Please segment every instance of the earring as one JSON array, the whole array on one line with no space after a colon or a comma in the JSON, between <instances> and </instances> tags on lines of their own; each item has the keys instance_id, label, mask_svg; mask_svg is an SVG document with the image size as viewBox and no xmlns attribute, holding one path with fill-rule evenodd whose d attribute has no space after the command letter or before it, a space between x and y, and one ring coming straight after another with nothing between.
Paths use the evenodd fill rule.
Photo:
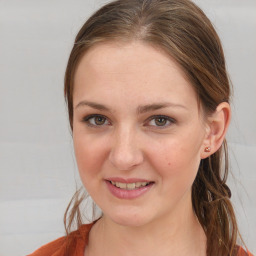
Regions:
<instances>
[{"instance_id":1,"label":"earring","mask_svg":"<svg viewBox=\"0 0 256 256\"><path fill-rule=\"evenodd\" d=\"M211 151L211 147L207 146L209 147L206 147L204 151L206 152L210 152Z\"/></svg>"}]
</instances>

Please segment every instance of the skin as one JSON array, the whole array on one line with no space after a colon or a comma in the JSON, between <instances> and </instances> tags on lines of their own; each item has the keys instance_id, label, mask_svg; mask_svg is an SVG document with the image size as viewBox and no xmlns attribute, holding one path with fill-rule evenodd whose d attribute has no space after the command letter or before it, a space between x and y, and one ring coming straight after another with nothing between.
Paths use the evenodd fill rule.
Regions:
<instances>
[{"instance_id":1,"label":"skin","mask_svg":"<svg viewBox=\"0 0 256 256\"><path fill-rule=\"evenodd\" d=\"M193 212L191 198L191 187L196 176L200 160L208 156L219 148L224 137L229 118L229 108L228 104L221 105L211 117L205 119L199 106L195 92L179 66L168 56L160 50L139 42L124 44L114 42L97 45L90 49L83 57L77 68L74 81L74 109L73 132L74 146L77 163L81 179L88 192L93 199L103 212L103 216L93 227L90 233L89 242L85 252L86 255L148 255L206 255L206 238L203 230ZM111 177L132 178L146 179L153 182L151 189L140 197L133 199L119 199L111 194L105 182ZM141 111L144 107L152 104L169 105L156 109L148 108ZM100 115L101 119L87 118L95 114ZM211 146L211 152L205 152L206 146ZM167 117L158 119L160 114Z\"/></svg>"}]
</instances>

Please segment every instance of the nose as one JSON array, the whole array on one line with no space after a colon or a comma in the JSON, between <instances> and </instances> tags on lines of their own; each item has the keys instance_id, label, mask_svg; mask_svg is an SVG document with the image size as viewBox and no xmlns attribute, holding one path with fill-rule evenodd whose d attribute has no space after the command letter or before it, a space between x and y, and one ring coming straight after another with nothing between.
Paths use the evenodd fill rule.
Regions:
<instances>
[{"instance_id":1,"label":"nose","mask_svg":"<svg viewBox=\"0 0 256 256\"><path fill-rule=\"evenodd\" d=\"M135 167L139 165L143 162L144 156L143 158L143 153L141 149L138 145L139 145L138 136L127 127L125 127L125 128L115 132L113 136L113 142L112 140L111 150L109 155L109 159L113 166L119 170L130 170Z\"/></svg>"}]
</instances>

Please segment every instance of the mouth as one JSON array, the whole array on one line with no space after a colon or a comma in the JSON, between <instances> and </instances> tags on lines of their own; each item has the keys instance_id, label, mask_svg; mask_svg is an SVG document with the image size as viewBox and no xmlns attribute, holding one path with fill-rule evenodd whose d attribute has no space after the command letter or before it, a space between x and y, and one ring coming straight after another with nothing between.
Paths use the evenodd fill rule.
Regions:
<instances>
[{"instance_id":1,"label":"mouth","mask_svg":"<svg viewBox=\"0 0 256 256\"><path fill-rule=\"evenodd\" d=\"M128 179L128 180L120 178L112 178L105 180L106 183L108 188L111 193L111 194L120 199L134 199L138 198L147 193L151 190L155 183L151 181L138 179Z\"/></svg>"},{"instance_id":2,"label":"mouth","mask_svg":"<svg viewBox=\"0 0 256 256\"><path fill-rule=\"evenodd\" d=\"M153 182L141 182L125 183L113 181L109 180L111 181L107 181L109 182L116 187L124 190L133 190L145 187L151 185L149 184L153 184Z\"/></svg>"}]
</instances>

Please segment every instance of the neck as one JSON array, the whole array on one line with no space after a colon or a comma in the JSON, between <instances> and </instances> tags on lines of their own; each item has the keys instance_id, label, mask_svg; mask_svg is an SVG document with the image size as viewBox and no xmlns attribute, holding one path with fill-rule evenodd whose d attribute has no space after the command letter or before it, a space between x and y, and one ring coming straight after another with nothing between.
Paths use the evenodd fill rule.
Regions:
<instances>
[{"instance_id":1,"label":"neck","mask_svg":"<svg viewBox=\"0 0 256 256\"><path fill-rule=\"evenodd\" d=\"M110 255L115 256L119 255L128 256L132 255L133 256L156 256L154 255L163 256L171 255L190 256L206 256L206 238L204 232L195 215L193 212L192 205L181 214L177 214L174 216L169 216L169 215L151 223L147 223L146 225L137 227L123 226L116 223L106 216L104 216L95 224L90 233L89 242L86 253L86 256L94 255L97 256L99 255L104 256Z\"/></svg>"}]
</instances>

